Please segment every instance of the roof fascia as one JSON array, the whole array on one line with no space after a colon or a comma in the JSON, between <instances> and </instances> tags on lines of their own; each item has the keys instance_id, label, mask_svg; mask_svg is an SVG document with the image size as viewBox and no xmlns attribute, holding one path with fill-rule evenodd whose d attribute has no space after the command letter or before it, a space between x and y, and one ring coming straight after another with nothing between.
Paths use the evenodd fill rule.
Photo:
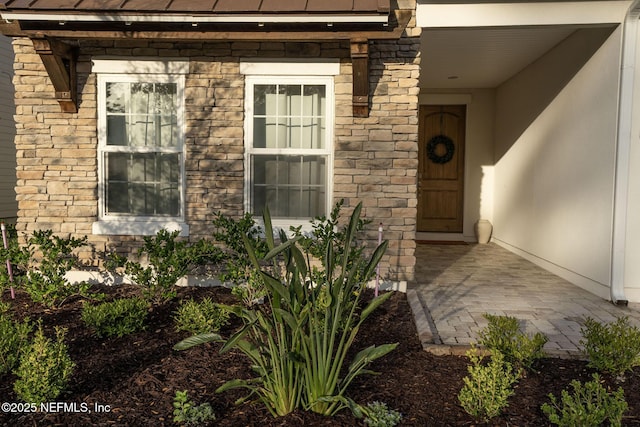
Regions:
<instances>
[{"instance_id":1,"label":"roof fascia","mask_svg":"<svg viewBox=\"0 0 640 427\"><path fill-rule=\"evenodd\" d=\"M384 24L389 22L388 14L325 14L321 15L297 14L228 15L194 15L172 14L134 14L128 13L124 14L118 13L93 14L77 13L61 13L52 11L44 13L20 12L0 12L0 17L7 21L30 21L65 22L134 22L149 23L162 22L185 23L231 23L235 24L250 23L297 23L301 24L310 23L377 23Z\"/></svg>"},{"instance_id":2,"label":"roof fascia","mask_svg":"<svg viewBox=\"0 0 640 427\"><path fill-rule=\"evenodd\" d=\"M417 26L424 28L495 27L514 26L573 25L585 25L622 23L632 0L594 0L592 1L548 1L536 2L488 3L466 3L444 4L440 3L418 4L416 12Z\"/></svg>"}]
</instances>

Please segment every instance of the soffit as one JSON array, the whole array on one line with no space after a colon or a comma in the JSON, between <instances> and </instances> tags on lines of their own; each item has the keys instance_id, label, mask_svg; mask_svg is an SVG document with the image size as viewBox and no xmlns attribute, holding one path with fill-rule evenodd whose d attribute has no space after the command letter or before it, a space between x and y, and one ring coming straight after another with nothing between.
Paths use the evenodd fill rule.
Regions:
<instances>
[{"instance_id":1,"label":"soffit","mask_svg":"<svg viewBox=\"0 0 640 427\"><path fill-rule=\"evenodd\" d=\"M575 31L575 27L562 26L540 28L521 28L423 29L421 40L421 52L423 59L421 67L420 86L424 88L450 89L457 88L495 88L547 52Z\"/></svg>"}]
</instances>

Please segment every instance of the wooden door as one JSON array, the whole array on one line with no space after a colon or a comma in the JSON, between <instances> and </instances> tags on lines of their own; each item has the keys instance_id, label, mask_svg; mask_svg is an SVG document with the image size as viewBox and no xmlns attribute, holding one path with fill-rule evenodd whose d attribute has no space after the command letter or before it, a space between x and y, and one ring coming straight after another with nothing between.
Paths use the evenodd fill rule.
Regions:
<instances>
[{"instance_id":1,"label":"wooden door","mask_svg":"<svg viewBox=\"0 0 640 427\"><path fill-rule=\"evenodd\" d=\"M419 149L418 206L417 231L430 232L454 232L459 233L463 232L464 168L464 149L466 105L446 105L444 106L421 106L419 116Z\"/></svg>"}]
</instances>

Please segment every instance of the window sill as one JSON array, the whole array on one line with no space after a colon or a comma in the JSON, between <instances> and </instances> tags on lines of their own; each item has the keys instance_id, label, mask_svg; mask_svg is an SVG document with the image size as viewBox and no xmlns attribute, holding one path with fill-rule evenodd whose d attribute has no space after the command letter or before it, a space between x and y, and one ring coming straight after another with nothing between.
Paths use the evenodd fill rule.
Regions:
<instances>
[{"instance_id":1,"label":"window sill","mask_svg":"<svg viewBox=\"0 0 640 427\"><path fill-rule=\"evenodd\" d=\"M147 220L115 219L110 219L106 220L101 220L93 223L91 232L95 235L130 235L149 236L157 234L158 231L165 229L172 232L178 230L180 231L179 236L184 237L189 236L189 226L184 222L170 219L164 220Z\"/></svg>"}]
</instances>

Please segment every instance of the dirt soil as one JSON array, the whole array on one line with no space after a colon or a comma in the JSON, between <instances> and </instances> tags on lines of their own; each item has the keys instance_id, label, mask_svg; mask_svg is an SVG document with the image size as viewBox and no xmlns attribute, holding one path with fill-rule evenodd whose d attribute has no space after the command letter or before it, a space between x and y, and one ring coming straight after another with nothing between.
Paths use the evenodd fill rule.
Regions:
<instances>
[{"instance_id":1,"label":"dirt soil","mask_svg":"<svg viewBox=\"0 0 640 427\"><path fill-rule=\"evenodd\" d=\"M156 426L173 425L172 404L176 390L186 390L196 404L210 402L218 419L211 426L365 426L363 420L356 419L346 410L331 418L301 411L276 419L259 403L236 406L234 401L247 393L236 390L216 394L215 389L230 379L251 377L249 362L240 352L218 353L221 344L208 344L180 352L172 350L173 345L189 335L175 330L172 317L181 299L192 297L198 300L208 295L217 302L232 303L237 302L227 288L180 288L178 298L150 312L145 331L121 338L96 338L81 320L82 299L74 299L56 310L46 310L30 301L26 294L18 291L15 300L10 299L8 290L2 294L2 301L11 301L16 317L42 318L46 329L52 335L54 324L68 328L66 340L76 367L67 392L55 400L66 403L87 404L91 413L72 412L19 414L0 413L0 425L13 426ZM535 372L520 380L504 414L487 424L479 423L463 411L457 398L467 371L468 358L460 356L436 356L422 350L405 293L396 293L367 320L354 346L355 351L369 345L398 342L397 350L373 363L371 368L382 374L375 376L360 376L351 386L348 395L361 404L379 400L402 413L404 426L547 426L548 421L540 409L541 404L548 401L548 393L558 394L574 379L590 381L592 372L584 361L549 358L535 364ZM622 384L629 407L623 425L640 425L640 370L636 369ZM0 376L0 395L2 402L19 402L13 390L14 374ZM109 299L137 294L139 290L133 286L125 286L96 289L107 293ZM228 337L241 324L236 320L222 330L222 335ZM606 382L613 386L613 381L607 377ZM103 410L95 411L97 404Z\"/></svg>"}]
</instances>

